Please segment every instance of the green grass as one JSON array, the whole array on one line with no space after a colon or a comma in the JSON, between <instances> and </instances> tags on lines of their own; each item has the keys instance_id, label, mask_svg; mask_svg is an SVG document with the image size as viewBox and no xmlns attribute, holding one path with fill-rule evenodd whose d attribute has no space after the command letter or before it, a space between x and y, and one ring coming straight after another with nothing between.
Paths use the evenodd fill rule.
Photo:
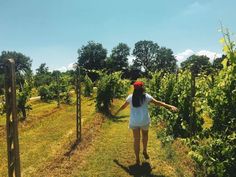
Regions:
<instances>
[{"instance_id":1,"label":"green grass","mask_svg":"<svg viewBox=\"0 0 236 177\"><path fill-rule=\"evenodd\" d=\"M95 104L94 99L88 98L83 98L82 105L82 118L83 127L90 133L74 151L70 156L63 155L71 144L75 141L75 105L63 105L58 109L56 102L46 103L35 100L31 102L33 109L25 122L21 122L19 127L20 143L21 165L22 176L30 177L37 176L79 176L88 177L99 176L104 177L125 176L141 176L137 173L143 173L144 176L187 176L189 177L194 176L194 165L192 161L187 155L188 149L182 144L180 140L176 140L173 145L162 147L160 142L156 137L156 129L153 127L150 128L148 150L150 157L146 162L141 155L141 160L143 164L141 171L132 167L135 161L133 149L133 141L132 132L128 128L129 112L128 108L120 113L116 120L108 119L100 126L96 129L92 123L95 117L100 115L95 112ZM7 164L6 149L5 132L0 133L0 172L1 176L7 176ZM124 101L118 100L114 100L113 112L117 109ZM87 127L85 125L92 125Z\"/></svg>"},{"instance_id":2,"label":"green grass","mask_svg":"<svg viewBox=\"0 0 236 177\"><path fill-rule=\"evenodd\" d=\"M19 124L20 155L21 157L21 166L22 176L34 176L39 169L42 169L45 163L52 160L63 148L66 145L75 140L75 105L61 105L61 108L57 108L56 102L46 103L39 101L33 101L32 104L33 110L30 112L26 121ZM2 176L7 176L7 163L6 144L5 131L2 131L0 138L0 172ZM84 124L88 121L85 119L92 119L94 112L94 100L89 98L83 98L82 103L84 105L82 109L82 123Z\"/></svg>"},{"instance_id":3,"label":"green grass","mask_svg":"<svg viewBox=\"0 0 236 177\"><path fill-rule=\"evenodd\" d=\"M84 163L77 166L74 170L71 176L87 176L85 177L94 176L104 176L108 177L119 176L125 177L127 176L140 175L137 173L142 173L148 176L154 175L159 176L194 176L193 172L194 170L192 166L194 164L191 160L187 155L187 150L183 151L184 147L179 141L173 144L172 150L173 155L172 157L168 156L167 152L168 148L163 148L160 142L156 138L155 128L151 128L149 134L149 140L148 149L150 157L150 160L146 161L141 157L143 164L140 171L133 169L133 164L135 163L135 159L133 149L133 139L131 130L128 129L128 120L129 110L127 109L120 114L121 118L115 121L108 120L110 121L105 122L100 133L99 137L93 142L93 146L87 149L88 153L83 159L85 159ZM121 103L114 102L120 105ZM183 163L178 163L181 161Z\"/></svg>"}]
</instances>

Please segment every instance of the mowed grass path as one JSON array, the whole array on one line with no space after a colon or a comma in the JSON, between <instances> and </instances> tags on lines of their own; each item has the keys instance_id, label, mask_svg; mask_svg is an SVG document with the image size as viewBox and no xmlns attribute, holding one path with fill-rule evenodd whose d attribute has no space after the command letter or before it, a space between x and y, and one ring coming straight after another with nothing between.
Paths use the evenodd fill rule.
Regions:
<instances>
[{"instance_id":1,"label":"mowed grass path","mask_svg":"<svg viewBox=\"0 0 236 177\"><path fill-rule=\"evenodd\" d=\"M69 155L65 155L68 149L68 145L72 145L75 140L75 106L62 105L60 109L56 108L56 103L47 104L39 102L34 104L35 107L30 114L28 121L20 125L19 131L20 133L20 144L21 162L22 176L56 177L60 176L97 177L95 176L108 177L147 176L185 176L189 177L194 176L194 165L192 161L187 155L188 149L178 140L171 146L162 147L160 142L156 137L156 131L154 127L150 127L148 150L151 159L145 161L141 155L142 166L138 169L133 166L135 159L133 151L133 144L132 131L128 129L129 111L129 107L121 112L116 118L106 119L104 123L94 128L92 122L99 114L95 114L95 106L94 99L87 98L83 98L82 106L83 126L92 124L89 128L89 136L83 138L83 141ZM7 168L5 136L1 134L0 139L0 172L1 176L7 176ZM114 100L112 110L115 111L124 102L121 100Z\"/></svg>"},{"instance_id":2,"label":"mowed grass path","mask_svg":"<svg viewBox=\"0 0 236 177\"><path fill-rule=\"evenodd\" d=\"M135 162L135 158L133 150L133 142L132 131L128 129L129 111L129 107L122 112L118 116L114 121L110 120L104 123L100 133L94 141L92 145L87 149L86 155L83 159L83 163L77 164L77 167L74 168L73 173L69 176L93 177L97 176L102 177L113 177L144 176L168 176L172 177L179 176L185 176L189 177L194 176L194 165L191 159L186 155L188 150L177 140L173 145L166 147L162 147L160 141L156 137L156 132L154 128L150 128L149 137L148 151L150 156L150 160L145 160L140 152L142 165L139 169L133 166ZM116 110L122 103L122 101L117 100L114 102Z\"/></svg>"}]
</instances>

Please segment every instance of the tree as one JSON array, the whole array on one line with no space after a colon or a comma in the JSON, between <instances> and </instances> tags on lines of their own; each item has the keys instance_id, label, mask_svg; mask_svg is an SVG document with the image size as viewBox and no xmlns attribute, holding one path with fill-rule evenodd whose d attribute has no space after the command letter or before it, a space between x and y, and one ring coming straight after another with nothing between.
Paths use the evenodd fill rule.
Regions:
<instances>
[{"instance_id":1,"label":"tree","mask_svg":"<svg viewBox=\"0 0 236 177\"><path fill-rule=\"evenodd\" d=\"M11 58L14 59L16 66L16 79L17 89L19 90L18 99L18 105L17 105L19 110L22 114L22 118L25 119L26 119L26 109L29 109L29 106L25 104L27 104L27 100L29 99L32 85L32 72L31 68L32 60L28 57L21 53L20 53L13 51L3 51L1 56L0 57L0 64L4 64L6 61L6 60Z\"/></svg>"},{"instance_id":2,"label":"tree","mask_svg":"<svg viewBox=\"0 0 236 177\"><path fill-rule=\"evenodd\" d=\"M96 70L103 69L105 65L105 59L107 54L107 50L103 48L102 44L93 42L94 41L90 41L86 46L82 46L81 49L78 49L78 60L79 66L81 66L87 69L94 69Z\"/></svg>"},{"instance_id":3,"label":"tree","mask_svg":"<svg viewBox=\"0 0 236 177\"><path fill-rule=\"evenodd\" d=\"M141 66L145 71L146 72L150 72L148 71L154 72L158 70L164 70L170 72L175 72L177 68L176 61L175 56L174 58L173 52L172 50L165 47L161 47L161 49L158 44L153 42L154 41L140 41L135 44L135 47L133 51L133 55L136 57L134 61L134 65L139 66Z\"/></svg>"},{"instance_id":4,"label":"tree","mask_svg":"<svg viewBox=\"0 0 236 177\"><path fill-rule=\"evenodd\" d=\"M135 56L134 63L134 65L136 65L144 68L145 72L151 71L154 63L154 61L157 57L158 55L158 51L159 47L158 44L151 41L143 40L145 41L137 41L139 42L135 43L135 47L133 51L133 55Z\"/></svg>"},{"instance_id":5,"label":"tree","mask_svg":"<svg viewBox=\"0 0 236 177\"><path fill-rule=\"evenodd\" d=\"M50 74L49 69L46 65L46 63L42 63L39 67L39 68L36 69L36 73L34 81L35 86L38 87L45 85L49 85L50 84L52 80L51 73Z\"/></svg>"},{"instance_id":6,"label":"tree","mask_svg":"<svg viewBox=\"0 0 236 177\"><path fill-rule=\"evenodd\" d=\"M160 70L164 70L170 72L175 72L177 68L177 63L176 65L177 60L175 58L173 54L173 51L172 50L165 47L161 47L158 51L157 56L154 61L154 63L152 71Z\"/></svg>"},{"instance_id":7,"label":"tree","mask_svg":"<svg viewBox=\"0 0 236 177\"><path fill-rule=\"evenodd\" d=\"M226 55L222 55L222 57L218 58L216 58L213 62L212 67L217 70L221 70L223 67L222 63L221 65L222 61L226 58Z\"/></svg>"},{"instance_id":8,"label":"tree","mask_svg":"<svg viewBox=\"0 0 236 177\"><path fill-rule=\"evenodd\" d=\"M196 75L204 71L208 72L208 74L211 70L211 64L208 57L206 56L202 56L192 55L183 62L181 64L181 68L185 69L189 69Z\"/></svg>"},{"instance_id":9,"label":"tree","mask_svg":"<svg viewBox=\"0 0 236 177\"><path fill-rule=\"evenodd\" d=\"M112 52L110 56L106 61L107 68L111 71L113 72L116 71L121 71L127 69L128 65L128 57L130 53L130 49L127 44L123 43L119 43L117 46L112 49Z\"/></svg>"}]
</instances>

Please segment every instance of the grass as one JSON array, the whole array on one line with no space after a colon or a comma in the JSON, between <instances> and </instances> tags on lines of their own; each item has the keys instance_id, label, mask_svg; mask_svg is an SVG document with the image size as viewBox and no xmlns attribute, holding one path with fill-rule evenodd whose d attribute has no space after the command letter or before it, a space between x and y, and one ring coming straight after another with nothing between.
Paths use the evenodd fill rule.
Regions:
<instances>
[{"instance_id":1,"label":"grass","mask_svg":"<svg viewBox=\"0 0 236 177\"><path fill-rule=\"evenodd\" d=\"M37 100L32 102L33 110L29 114L27 120L19 124L19 131L20 149L22 176L34 176L38 170L42 168L43 165L54 158L63 148L67 144L75 140L75 105L61 105L61 108L57 108L56 102L46 103ZM7 176L7 165L6 146L5 131L2 131L0 138L0 172L2 176ZM91 120L95 111L94 108L94 100L89 98L83 98L82 103L84 105L82 109L82 123L85 124L89 119Z\"/></svg>"},{"instance_id":2,"label":"grass","mask_svg":"<svg viewBox=\"0 0 236 177\"><path fill-rule=\"evenodd\" d=\"M27 121L20 123L19 129L20 139L21 166L22 176L51 176L81 176L85 177L102 176L108 177L119 176L123 177L130 176L174 176L187 176L189 177L194 176L194 162L187 156L188 150L178 139L171 145L163 147L160 142L156 137L156 129L153 127L150 128L148 150L150 156L150 160L144 160L141 155L142 166L138 169L133 166L135 159L133 151L133 143L132 132L128 129L129 113L128 108L121 112L117 118L113 118L107 119L102 125L100 120L104 120L104 116L95 112L95 104L94 99L82 97L82 105L83 140L78 146L74 146L75 138L75 105L61 105L61 108L57 108L56 102L46 103L35 100L31 102L33 108L28 117ZM7 160L6 153L5 132L0 132L0 148L0 172L1 176L7 176ZM122 100L114 100L113 112L124 102Z\"/></svg>"},{"instance_id":3,"label":"grass","mask_svg":"<svg viewBox=\"0 0 236 177\"><path fill-rule=\"evenodd\" d=\"M156 138L156 132L154 128L150 128L148 149L151 160L145 161L141 155L142 165L140 169L135 169L133 165L135 163L135 159L133 151L133 143L132 132L128 128L128 120L129 110L127 109L120 114L120 118L114 121L110 120L105 122L99 135L93 143L93 146L87 149L88 152L83 163L76 167L73 172L71 176L87 176L85 177L94 176L104 176L108 177L119 176L141 176L140 174L148 176L194 176L194 165L191 159L186 155L188 150L183 151L184 147L180 142L173 143L172 153L175 154L171 158L166 152L169 148L163 148L160 142ZM116 100L115 104L121 105L121 102ZM180 160L183 163L179 163Z\"/></svg>"}]
</instances>

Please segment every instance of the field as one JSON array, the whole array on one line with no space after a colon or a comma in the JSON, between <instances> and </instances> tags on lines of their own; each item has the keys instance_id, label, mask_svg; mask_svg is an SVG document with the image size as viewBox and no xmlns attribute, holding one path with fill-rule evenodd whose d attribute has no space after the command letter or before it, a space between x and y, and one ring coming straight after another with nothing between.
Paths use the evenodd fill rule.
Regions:
<instances>
[{"instance_id":1,"label":"field","mask_svg":"<svg viewBox=\"0 0 236 177\"><path fill-rule=\"evenodd\" d=\"M195 170L193 161L187 155L188 150L178 139L172 146L162 147L160 142L156 137L156 131L154 125L150 131L148 150L151 157L148 161L142 160L142 166L138 171L132 166L135 162L133 150L132 133L128 128L128 120L129 110L127 109L118 115L117 119L108 119L103 115L95 111L94 98L88 98L82 97L82 118L83 126L82 130L83 134L82 142L79 144L75 144L75 105L62 105L58 109L56 102L44 103L39 100L30 101L33 108L25 122L20 122L19 129L21 165L22 176L91 176L135 176L139 175L160 176L194 176ZM1 143L0 148L1 164L0 168L1 176L7 176L7 168L6 145L4 125L1 125L0 136ZM123 100L115 100L112 109L115 110L122 104ZM183 163L178 163L180 161Z\"/></svg>"}]
</instances>

